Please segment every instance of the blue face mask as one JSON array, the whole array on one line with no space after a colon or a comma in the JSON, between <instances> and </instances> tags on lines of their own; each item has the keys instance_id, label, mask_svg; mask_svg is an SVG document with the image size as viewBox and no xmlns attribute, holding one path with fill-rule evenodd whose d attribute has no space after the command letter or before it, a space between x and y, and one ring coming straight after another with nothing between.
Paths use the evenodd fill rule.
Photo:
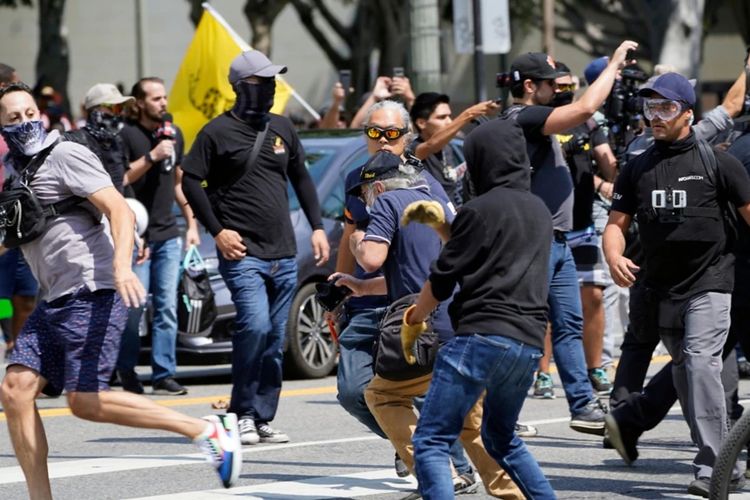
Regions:
<instances>
[{"instance_id":1,"label":"blue face mask","mask_svg":"<svg viewBox=\"0 0 750 500\"><path fill-rule=\"evenodd\" d=\"M42 150L44 140L47 135L42 120L33 120L17 124L7 126L0 128L0 133L5 140L9 148L11 154L17 156L32 156Z\"/></svg>"}]
</instances>

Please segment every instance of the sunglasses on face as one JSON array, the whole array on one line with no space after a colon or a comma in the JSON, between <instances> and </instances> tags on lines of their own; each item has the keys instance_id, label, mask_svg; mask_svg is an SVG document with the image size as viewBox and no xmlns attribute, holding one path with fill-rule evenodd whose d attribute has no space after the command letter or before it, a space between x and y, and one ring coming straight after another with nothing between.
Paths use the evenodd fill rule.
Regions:
<instances>
[{"instance_id":1,"label":"sunglasses on face","mask_svg":"<svg viewBox=\"0 0 750 500\"><path fill-rule=\"evenodd\" d=\"M120 115L123 109L123 105L121 104L103 104L99 107L110 112L115 115Z\"/></svg>"},{"instance_id":2,"label":"sunglasses on face","mask_svg":"<svg viewBox=\"0 0 750 500\"><path fill-rule=\"evenodd\" d=\"M407 128L389 128L385 129L373 126L369 126L364 128L365 135L372 140L378 140L382 137L384 137L389 141L393 141L397 140L403 136L408 131Z\"/></svg>"},{"instance_id":3,"label":"sunglasses on face","mask_svg":"<svg viewBox=\"0 0 750 500\"><path fill-rule=\"evenodd\" d=\"M566 92L570 91L571 92L575 91L575 84L569 83L571 84L557 84L557 89L558 89L562 92Z\"/></svg>"},{"instance_id":4,"label":"sunglasses on face","mask_svg":"<svg viewBox=\"0 0 750 500\"><path fill-rule=\"evenodd\" d=\"M643 109L645 118L652 121L655 116L664 121L669 121L677 117L683 110L682 104L678 101L668 99L648 98L643 100Z\"/></svg>"}]
</instances>

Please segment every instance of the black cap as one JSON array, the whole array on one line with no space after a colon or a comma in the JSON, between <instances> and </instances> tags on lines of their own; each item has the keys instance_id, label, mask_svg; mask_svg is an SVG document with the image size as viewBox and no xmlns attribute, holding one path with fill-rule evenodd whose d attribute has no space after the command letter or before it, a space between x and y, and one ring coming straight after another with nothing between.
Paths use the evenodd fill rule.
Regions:
<instances>
[{"instance_id":1,"label":"black cap","mask_svg":"<svg viewBox=\"0 0 750 500\"><path fill-rule=\"evenodd\" d=\"M354 196L360 196L361 186L377 180L381 180L398 176L399 172L399 168L402 163L401 157L386 151L379 151L368 160L362 168L359 181L348 190L347 194Z\"/></svg>"},{"instance_id":2,"label":"black cap","mask_svg":"<svg viewBox=\"0 0 750 500\"><path fill-rule=\"evenodd\" d=\"M450 103L450 99L448 95L435 92L426 92L418 95L412 105L410 112L410 116L413 124L415 124L417 118L427 119L437 104L443 103L448 104Z\"/></svg>"},{"instance_id":3,"label":"black cap","mask_svg":"<svg viewBox=\"0 0 750 500\"><path fill-rule=\"evenodd\" d=\"M519 56L512 62L510 70L514 82L520 82L526 79L548 80L552 80L560 76L564 76L570 73L559 71L555 69L555 62L552 57L544 53L530 52Z\"/></svg>"}]
</instances>

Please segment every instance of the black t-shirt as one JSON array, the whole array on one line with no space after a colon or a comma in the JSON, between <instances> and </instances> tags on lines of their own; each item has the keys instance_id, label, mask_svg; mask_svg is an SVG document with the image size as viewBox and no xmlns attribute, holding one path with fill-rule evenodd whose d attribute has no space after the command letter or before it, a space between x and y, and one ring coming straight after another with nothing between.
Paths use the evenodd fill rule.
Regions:
<instances>
[{"instance_id":1,"label":"black t-shirt","mask_svg":"<svg viewBox=\"0 0 750 500\"><path fill-rule=\"evenodd\" d=\"M64 137L68 140L82 144L96 154L111 177L114 187L121 193L129 197L133 197L132 189L128 186L126 190L123 186L123 177L129 163L125 153L125 149L122 138L118 135L114 135L98 138L93 135L88 128L82 128L76 130L65 132Z\"/></svg>"},{"instance_id":2,"label":"black t-shirt","mask_svg":"<svg viewBox=\"0 0 750 500\"><path fill-rule=\"evenodd\" d=\"M720 204L726 201L737 207L750 203L750 177L741 164L732 156L720 151L715 151L718 166L715 177L718 187L712 184L698 152L692 132L686 139L672 143L658 141L644 153L627 163L616 180L612 209L639 218L639 238L643 248L645 263L645 284L657 289L675 299L683 299L707 291L732 292L734 279L734 258L727 244ZM677 211L678 217L653 208L653 201L668 196L670 191L684 191L687 208Z\"/></svg>"},{"instance_id":3,"label":"black t-shirt","mask_svg":"<svg viewBox=\"0 0 750 500\"><path fill-rule=\"evenodd\" d=\"M593 225L592 210L595 193L593 178L595 173L594 169L592 152L594 148L607 142L607 134L596 123L592 118L585 123L557 136L565 156L566 161L570 169L574 187L573 226L573 230L581 230Z\"/></svg>"},{"instance_id":4,"label":"black t-shirt","mask_svg":"<svg viewBox=\"0 0 750 500\"><path fill-rule=\"evenodd\" d=\"M182 167L185 172L205 181L212 209L223 228L237 231L243 238L249 256L268 259L288 257L296 255L296 241L289 214L287 186L290 181L297 194L301 205L313 229L323 228L316 189L306 169L304 151L292 124L287 118L271 114L269 127L255 165L242 176L254 144L258 131L250 125L235 118L228 112L215 118L200 131ZM196 213L200 220L202 214Z\"/></svg>"},{"instance_id":5,"label":"black t-shirt","mask_svg":"<svg viewBox=\"0 0 750 500\"><path fill-rule=\"evenodd\" d=\"M564 157L559 143L556 137L544 135L542 131L545 123L554 108L546 106L533 105L524 107L516 114L516 119L523 130L527 145L529 160L533 170L531 185L531 192L541 198L547 206L552 216L554 230L569 231L573 228L573 212L574 194L573 183L569 169Z\"/></svg>"},{"instance_id":6,"label":"black t-shirt","mask_svg":"<svg viewBox=\"0 0 750 500\"><path fill-rule=\"evenodd\" d=\"M149 215L149 222L145 237L149 242L159 242L168 240L179 236L179 231L173 211L175 200L175 167L182 164L184 145L184 140L180 129L176 126L175 153L171 168L167 169L165 161L158 162L150 167L144 175L131 185L133 189L136 199L144 205ZM125 125L120 132L125 148L125 153L130 163L139 159L152 150L159 142L154 132L144 128L138 123Z\"/></svg>"},{"instance_id":7,"label":"black t-shirt","mask_svg":"<svg viewBox=\"0 0 750 500\"><path fill-rule=\"evenodd\" d=\"M463 172L457 172L458 161L450 143L440 151L430 155L421 162L424 167L441 185L451 201L456 207L460 207L465 200L462 182ZM420 135L409 146L410 151L415 151L418 145L425 142Z\"/></svg>"}]
</instances>

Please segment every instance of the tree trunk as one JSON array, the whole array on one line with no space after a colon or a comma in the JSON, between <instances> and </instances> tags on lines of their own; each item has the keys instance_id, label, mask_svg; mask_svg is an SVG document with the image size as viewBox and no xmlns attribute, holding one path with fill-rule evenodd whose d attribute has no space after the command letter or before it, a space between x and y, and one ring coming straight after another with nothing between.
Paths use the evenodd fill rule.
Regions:
<instances>
[{"instance_id":1,"label":"tree trunk","mask_svg":"<svg viewBox=\"0 0 750 500\"><path fill-rule=\"evenodd\" d=\"M251 37L250 44L252 48L260 51L270 57L272 48L271 30L276 18L289 2L289 0L247 0L244 9L244 13L250 24L252 32Z\"/></svg>"},{"instance_id":2,"label":"tree trunk","mask_svg":"<svg viewBox=\"0 0 750 500\"><path fill-rule=\"evenodd\" d=\"M668 64L676 67L677 72L689 78L698 78L703 36L703 16L705 5L705 0L672 0L672 9L668 18L662 46L654 60L661 64Z\"/></svg>"},{"instance_id":3,"label":"tree trunk","mask_svg":"<svg viewBox=\"0 0 750 500\"><path fill-rule=\"evenodd\" d=\"M62 94L65 112L70 115L70 109L67 88L69 73L69 51L66 37L63 32L63 19L65 4L65 0L39 0L39 23L40 41L36 64L37 87L49 85Z\"/></svg>"}]
</instances>

